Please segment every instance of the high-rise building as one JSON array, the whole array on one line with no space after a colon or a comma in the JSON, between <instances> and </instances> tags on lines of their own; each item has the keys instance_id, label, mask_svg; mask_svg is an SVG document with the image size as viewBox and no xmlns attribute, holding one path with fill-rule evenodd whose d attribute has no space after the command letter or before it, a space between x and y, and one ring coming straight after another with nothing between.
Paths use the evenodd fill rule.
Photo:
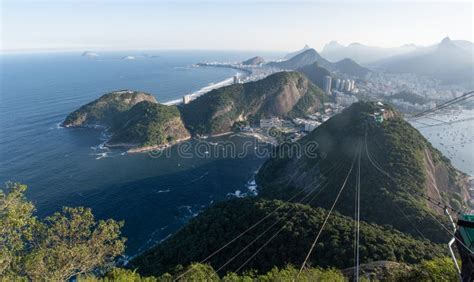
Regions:
<instances>
[{"instance_id":1,"label":"high-rise building","mask_svg":"<svg viewBox=\"0 0 474 282\"><path fill-rule=\"evenodd\" d=\"M183 98L183 104L187 104L191 101L191 97L193 96L189 95L184 95Z\"/></svg>"},{"instance_id":2,"label":"high-rise building","mask_svg":"<svg viewBox=\"0 0 474 282\"><path fill-rule=\"evenodd\" d=\"M344 90L345 92L349 92L350 90L351 84L351 80L347 79L349 80L346 80L344 87Z\"/></svg>"},{"instance_id":3,"label":"high-rise building","mask_svg":"<svg viewBox=\"0 0 474 282\"><path fill-rule=\"evenodd\" d=\"M338 90L341 91L343 91L345 87L346 80L342 80L341 82Z\"/></svg>"},{"instance_id":4,"label":"high-rise building","mask_svg":"<svg viewBox=\"0 0 474 282\"><path fill-rule=\"evenodd\" d=\"M238 84L242 82L239 76L238 77L237 75L233 77L233 82L234 84Z\"/></svg>"},{"instance_id":5,"label":"high-rise building","mask_svg":"<svg viewBox=\"0 0 474 282\"><path fill-rule=\"evenodd\" d=\"M325 93L330 95L331 93L331 88L332 78L329 76L325 76L324 83L324 89Z\"/></svg>"},{"instance_id":6,"label":"high-rise building","mask_svg":"<svg viewBox=\"0 0 474 282\"><path fill-rule=\"evenodd\" d=\"M334 88L337 90L339 90L340 89L341 79L337 79L335 80L335 84Z\"/></svg>"}]
</instances>

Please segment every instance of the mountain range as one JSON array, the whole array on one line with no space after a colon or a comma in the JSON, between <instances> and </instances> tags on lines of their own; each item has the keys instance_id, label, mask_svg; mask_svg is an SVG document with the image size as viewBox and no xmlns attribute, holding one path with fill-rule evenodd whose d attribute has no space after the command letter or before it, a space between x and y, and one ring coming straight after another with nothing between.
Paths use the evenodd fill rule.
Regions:
<instances>
[{"instance_id":1,"label":"mountain range","mask_svg":"<svg viewBox=\"0 0 474 282\"><path fill-rule=\"evenodd\" d=\"M331 62L322 57L316 50L310 48L284 61L267 63L266 66L279 69L286 70L296 70L307 65L315 63L329 70L338 74L355 77L363 77L371 71L366 68L361 66L352 60L347 58L334 63Z\"/></svg>"},{"instance_id":2,"label":"mountain range","mask_svg":"<svg viewBox=\"0 0 474 282\"><path fill-rule=\"evenodd\" d=\"M385 58L410 52L416 50L417 46L410 44L404 45L399 47L387 48L371 46L364 45L360 43L352 43L346 46L342 45L335 41L331 41L322 48L321 55L331 61L338 61L347 58L351 59L358 63L363 65L377 61L381 59Z\"/></svg>"},{"instance_id":3,"label":"mountain range","mask_svg":"<svg viewBox=\"0 0 474 282\"><path fill-rule=\"evenodd\" d=\"M469 87L474 86L474 44L468 41L457 41L451 40L448 36L438 44L431 46L417 49L411 52L391 57L374 62L371 66L381 70L398 73L412 73L437 79L446 84L457 84Z\"/></svg>"}]
</instances>

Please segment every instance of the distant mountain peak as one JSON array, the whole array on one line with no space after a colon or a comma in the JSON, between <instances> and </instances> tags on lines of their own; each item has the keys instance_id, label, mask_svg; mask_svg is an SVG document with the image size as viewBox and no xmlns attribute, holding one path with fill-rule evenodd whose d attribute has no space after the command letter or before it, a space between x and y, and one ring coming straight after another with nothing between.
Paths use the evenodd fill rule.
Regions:
<instances>
[{"instance_id":1,"label":"distant mountain peak","mask_svg":"<svg viewBox=\"0 0 474 282\"><path fill-rule=\"evenodd\" d=\"M449 37L445 37L438 45L438 50L458 50L460 49Z\"/></svg>"},{"instance_id":2,"label":"distant mountain peak","mask_svg":"<svg viewBox=\"0 0 474 282\"><path fill-rule=\"evenodd\" d=\"M314 54L318 54L318 53L315 49L311 48L310 48L308 49L307 49L301 53L300 52L300 56L302 54L311 54L309 53Z\"/></svg>"},{"instance_id":3,"label":"distant mountain peak","mask_svg":"<svg viewBox=\"0 0 474 282\"><path fill-rule=\"evenodd\" d=\"M338 42L333 40L334 41L331 41L324 46L322 52L329 51L338 50L344 48L344 46L339 43Z\"/></svg>"},{"instance_id":4,"label":"distant mountain peak","mask_svg":"<svg viewBox=\"0 0 474 282\"><path fill-rule=\"evenodd\" d=\"M285 59L289 59L301 53L310 49L312 48L307 44L305 44L305 46L301 50L287 54L284 58Z\"/></svg>"},{"instance_id":5,"label":"distant mountain peak","mask_svg":"<svg viewBox=\"0 0 474 282\"><path fill-rule=\"evenodd\" d=\"M441 42L441 44L451 43L451 40L449 36L446 36Z\"/></svg>"}]
</instances>

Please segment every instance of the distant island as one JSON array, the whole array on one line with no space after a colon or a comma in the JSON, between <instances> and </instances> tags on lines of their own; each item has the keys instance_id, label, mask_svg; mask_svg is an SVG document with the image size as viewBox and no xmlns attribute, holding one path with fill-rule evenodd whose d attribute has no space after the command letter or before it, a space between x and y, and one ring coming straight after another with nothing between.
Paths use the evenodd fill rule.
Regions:
<instances>
[{"instance_id":1,"label":"distant island","mask_svg":"<svg viewBox=\"0 0 474 282\"><path fill-rule=\"evenodd\" d=\"M88 51L84 51L86 52L83 52L81 56L85 57L89 57L93 58L95 57L99 57L99 54L94 52Z\"/></svg>"},{"instance_id":2,"label":"distant island","mask_svg":"<svg viewBox=\"0 0 474 282\"><path fill-rule=\"evenodd\" d=\"M134 56L129 55L127 56L122 57L123 60L134 60L137 58Z\"/></svg>"}]
</instances>

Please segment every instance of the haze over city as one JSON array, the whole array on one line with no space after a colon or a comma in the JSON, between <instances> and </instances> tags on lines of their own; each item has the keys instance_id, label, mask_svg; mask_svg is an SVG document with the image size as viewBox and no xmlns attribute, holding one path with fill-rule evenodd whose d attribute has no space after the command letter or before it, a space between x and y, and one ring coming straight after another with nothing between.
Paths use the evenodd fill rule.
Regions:
<instances>
[{"instance_id":1,"label":"haze over city","mask_svg":"<svg viewBox=\"0 0 474 282\"><path fill-rule=\"evenodd\" d=\"M283 51L300 49L305 43L319 50L327 43L335 39L342 44L357 42L369 45L385 47L396 47L404 44L429 45L439 42L444 37L473 41L472 1L452 2L437 2L419 1L413 2L383 1L207 1L198 3L194 1L80 1L76 0L62 1L49 0L33 1L3 0L1 4L2 20L2 30L1 51L25 51L95 49L99 50L130 49L278 50Z\"/></svg>"}]
</instances>

